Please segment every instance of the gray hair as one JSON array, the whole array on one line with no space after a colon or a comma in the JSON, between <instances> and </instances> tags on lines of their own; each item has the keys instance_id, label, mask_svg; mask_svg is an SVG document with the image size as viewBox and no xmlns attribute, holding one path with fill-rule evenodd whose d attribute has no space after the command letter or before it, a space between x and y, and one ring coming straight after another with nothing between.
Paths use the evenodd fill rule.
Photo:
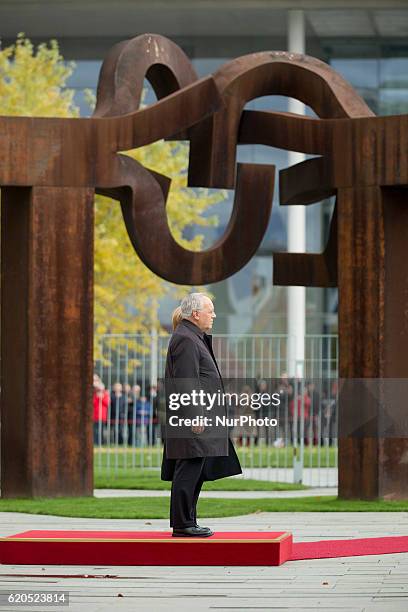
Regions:
<instances>
[{"instance_id":1,"label":"gray hair","mask_svg":"<svg viewBox=\"0 0 408 612\"><path fill-rule=\"evenodd\" d=\"M190 317L193 311L199 311L203 310L204 306L204 301L205 295L201 293L192 293L184 297L180 305L182 318L184 319Z\"/></svg>"}]
</instances>

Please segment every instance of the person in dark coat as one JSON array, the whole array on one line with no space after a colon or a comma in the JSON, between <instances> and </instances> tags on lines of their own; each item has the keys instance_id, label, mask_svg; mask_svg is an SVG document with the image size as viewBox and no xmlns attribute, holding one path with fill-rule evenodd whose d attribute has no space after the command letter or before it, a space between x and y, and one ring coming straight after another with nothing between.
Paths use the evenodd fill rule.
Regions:
<instances>
[{"instance_id":1,"label":"person in dark coat","mask_svg":"<svg viewBox=\"0 0 408 612\"><path fill-rule=\"evenodd\" d=\"M197 525L196 506L203 481L213 480L242 473L240 464L226 427L213 430L209 427L197 424L190 427L186 435L178 437L173 433L169 434L170 427L166 426L166 431L161 478L172 482L170 509L170 525L173 529L173 537L208 537L213 533L210 529ZM191 293L182 300L180 310L176 310L173 317L174 330L168 347L165 378L166 391L167 417L171 412L169 404L169 390L176 388L185 392L197 390L213 393L224 392L223 382L212 347L211 331L215 314L212 301L204 294ZM179 415L193 417L208 414L202 406L196 407L192 401ZM226 410L222 407L217 412Z\"/></svg>"},{"instance_id":2,"label":"person in dark coat","mask_svg":"<svg viewBox=\"0 0 408 612\"><path fill-rule=\"evenodd\" d=\"M111 393L110 402L111 409L110 416L110 431L112 432L114 445L123 445L123 437L124 421L126 417L126 410L127 406L126 397L123 391L123 385L119 382L115 382Z\"/></svg>"}]
</instances>

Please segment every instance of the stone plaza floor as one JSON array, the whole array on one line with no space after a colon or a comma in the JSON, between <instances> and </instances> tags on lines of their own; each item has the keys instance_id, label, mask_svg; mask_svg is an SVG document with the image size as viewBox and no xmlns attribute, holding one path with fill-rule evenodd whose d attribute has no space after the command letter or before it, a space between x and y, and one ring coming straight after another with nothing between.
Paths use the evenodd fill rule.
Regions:
<instances>
[{"instance_id":1,"label":"stone plaza floor","mask_svg":"<svg viewBox=\"0 0 408 612\"><path fill-rule=\"evenodd\" d=\"M70 591L70 608L1 606L0 610L68 610L72 612L110 612L112 608L125 611L183 611L286 610L301 611L312 610L398 612L408 612L408 553L399 554L288 562L280 567L234 567L62 566L16 566L0 565L0 590ZM265 530L292 531L295 541L306 541L394 535L408 535L408 513L260 513L244 516L206 520L201 518L199 523L224 531ZM166 520L123 520L83 519L10 513L0 513L0 535L5 536L30 529L86 529L169 530Z\"/></svg>"}]
</instances>

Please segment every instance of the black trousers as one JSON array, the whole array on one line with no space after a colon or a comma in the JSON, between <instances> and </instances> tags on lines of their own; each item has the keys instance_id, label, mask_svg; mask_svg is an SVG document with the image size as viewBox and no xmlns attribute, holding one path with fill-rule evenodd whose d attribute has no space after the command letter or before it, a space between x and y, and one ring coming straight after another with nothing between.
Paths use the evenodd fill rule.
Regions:
<instances>
[{"instance_id":1,"label":"black trousers","mask_svg":"<svg viewBox=\"0 0 408 612\"><path fill-rule=\"evenodd\" d=\"M177 459L172 482L170 506L170 526L176 529L181 529L194 526L197 520L196 511L196 507L201 488L204 481L202 477L205 461L205 457L199 457L187 459Z\"/></svg>"}]
</instances>

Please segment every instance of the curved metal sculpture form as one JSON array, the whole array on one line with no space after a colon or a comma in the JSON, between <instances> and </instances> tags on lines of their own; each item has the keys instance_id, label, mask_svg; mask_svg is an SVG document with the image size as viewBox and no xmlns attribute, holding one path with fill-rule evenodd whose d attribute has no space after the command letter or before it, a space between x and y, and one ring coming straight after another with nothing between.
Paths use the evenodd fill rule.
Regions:
<instances>
[{"instance_id":1,"label":"curved metal sculpture form","mask_svg":"<svg viewBox=\"0 0 408 612\"><path fill-rule=\"evenodd\" d=\"M114 188L98 186L97 191L120 200L124 219L131 242L141 259L150 269L163 278L175 283L197 285L223 280L243 267L255 253L266 231L271 211L274 183L274 166L240 164L231 186L236 191L231 218L224 235L211 248L201 252L191 252L182 247L174 240L168 225L165 207L169 184L168 178L149 171L133 160L122 155L115 155L110 180L108 172L104 176L104 181L113 180ZM198 78L189 60L178 46L162 36L144 35L115 46L106 59L102 67L98 87L97 105L94 113L95 117L121 116L137 111L140 104L144 78L149 81L159 100L186 87L191 87L198 82ZM174 139L189 139L188 132L181 133L181 129L172 133ZM257 217L253 216L253 193L257 193L258 205ZM162 248L154 248L159 240ZM167 114L162 114L163 121L167 121ZM252 223L248 224L247 219L252 218Z\"/></svg>"},{"instance_id":2,"label":"curved metal sculpture form","mask_svg":"<svg viewBox=\"0 0 408 612\"><path fill-rule=\"evenodd\" d=\"M102 66L94 115L89 119L0 118L0 181L2 200L2 496L92 495L92 423L89 411L92 375L92 282L93 198L95 191L119 199L130 240L141 259L153 272L175 283L196 285L219 281L239 270L255 253L266 230L271 212L275 169L272 165L236 164L237 147L241 144L262 144L319 156L280 172L280 200L283 205L306 205L336 194L336 204L325 252L312 254L275 253L273 278L278 285L339 286L340 377L371 378L408 377L408 307L408 273L403 262L407 211L404 188L408 185L408 116L376 117L347 82L324 63L306 56L279 52L256 53L228 62L212 76L199 80L187 56L173 43L161 36L149 34L115 45ZM235 188L234 207L225 234L210 249L193 253L181 247L170 234L165 207L171 179L151 171L122 153L164 138L190 141L189 186ZM340 494L344 497L407 497L403 457L408 451L407 438L388 440L381 437L378 418L359 426L358 437L351 426L354 406L340 406ZM245 110L246 102L270 93L298 98L314 110L318 118ZM139 108L144 78L150 81L159 101L146 108ZM359 407L363 415L370 398L365 397Z\"/></svg>"}]
</instances>

